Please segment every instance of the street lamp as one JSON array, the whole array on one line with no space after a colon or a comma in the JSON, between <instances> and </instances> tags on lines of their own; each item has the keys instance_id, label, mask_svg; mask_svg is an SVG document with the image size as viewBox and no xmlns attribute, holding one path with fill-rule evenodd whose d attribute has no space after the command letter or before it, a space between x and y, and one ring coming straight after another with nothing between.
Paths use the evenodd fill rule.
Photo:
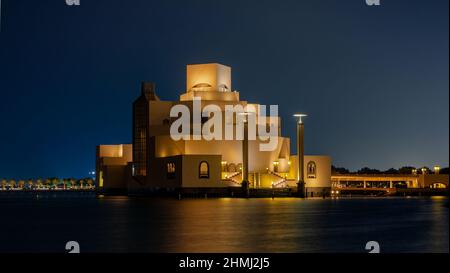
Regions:
<instances>
[{"instance_id":1,"label":"street lamp","mask_svg":"<svg viewBox=\"0 0 450 273\"><path fill-rule=\"evenodd\" d=\"M422 175L428 174L427 173L427 169L428 168L424 167L422 168L421 169Z\"/></svg>"},{"instance_id":2,"label":"street lamp","mask_svg":"<svg viewBox=\"0 0 450 273\"><path fill-rule=\"evenodd\" d=\"M434 174L439 174L440 172L440 166L435 166L434 169Z\"/></svg>"},{"instance_id":3,"label":"street lamp","mask_svg":"<svg viewBox=\"0 0 450 273\"><path fill-rule=\"evenodd\" d=\"M302 119L302 117L306 117L309 115L301 113L300 113L298 114L294 114L293 116L298 118L298 124L303 124Z\"/></svg>"},{"instance_id":4,"label":"street lamp","mask_svg":"<svg viewBox=\"0 0 450 273\"><path fill-rule=\"evenodd\" d=\"M298 195L303 198L305 197L305 193L304 170L304 125L302 121L302 117L307 117L307 115L302 113L298 113L300 114L294 114L293 116L297 118L298 118L297 127L297 152L298 156L297 165L297 179Z\"/></svg>"}]
</instances>

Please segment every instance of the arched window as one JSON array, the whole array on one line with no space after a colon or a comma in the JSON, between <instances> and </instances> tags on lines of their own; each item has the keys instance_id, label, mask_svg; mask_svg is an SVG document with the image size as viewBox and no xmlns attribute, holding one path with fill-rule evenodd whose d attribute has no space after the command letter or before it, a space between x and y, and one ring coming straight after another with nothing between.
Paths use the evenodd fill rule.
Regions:
<instances>
[{"instance_id":1,"label":"arched window","mask_svg":"<svg viewBox=\"0 0 450 273\"><path fill-rule=\"evenodd\" d=\"M229 165L228 163L228 172L233 172L231 173L237 172L237 169L235 164L234 163L230 163Z\"/></svg>"},{"instance_id":2,"label":"arched window","mask_svg":"<svg viewBox=\"0 0 450 273\"><path fill-rule=\"evenodd\" d=\"M316 178L316 163L312 161L310 161L309 163L308 161L307 168L307 177L310 178Z\"/></svg>"},{"instance_id":3,"label":"arched window","mask_svg":"<svg viewBox=\"0 0 450 273\"><path fill-rule=\"evenodd\" d=\"M204 179L208 179L209 177L209 164L205 161L201 161L199 167L199 178Z\"/></svg>"}]
</instances>

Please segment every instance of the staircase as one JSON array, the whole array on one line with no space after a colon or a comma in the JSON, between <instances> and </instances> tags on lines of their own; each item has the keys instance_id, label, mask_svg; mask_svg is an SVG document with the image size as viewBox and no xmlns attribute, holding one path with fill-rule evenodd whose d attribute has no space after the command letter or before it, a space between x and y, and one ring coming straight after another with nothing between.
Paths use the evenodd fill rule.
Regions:
<instances>
[{"instance_id":1,"label":"staircase","mask_svg":"<svg viewBox=\"0 0 450 273\"><path fill-rule=\"evenodd\" d=\"M223 180L228 181L230 182L236 186L241 186L240 178L242 175L242 173L241 172L238 172L234 173L234 174L230 176Z\"/></svg>"},{"instance_id":2,"label":"staircase","mask_svg":"<svg viewBox=\"0 0 450 273\"><path fill-rule=\"evenodd\" d=\"M280 180L273 183L273 188L282 188L287 186L287 179L279 174L275 172L269 171L268 173L280 179Z\"/></svg>"}]
</instances>

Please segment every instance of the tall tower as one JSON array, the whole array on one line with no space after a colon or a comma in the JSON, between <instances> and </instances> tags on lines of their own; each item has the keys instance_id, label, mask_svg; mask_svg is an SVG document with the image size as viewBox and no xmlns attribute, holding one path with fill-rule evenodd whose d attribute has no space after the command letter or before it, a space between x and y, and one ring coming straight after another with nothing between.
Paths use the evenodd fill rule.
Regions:
<instances>
[{"instance_id":1,"label":"tall tower","mask_svg":"<svg viewBox=\"0 0 450 273\"><path fill-rule=\"evenodd\" d=\"M155 84L151 83L143 82L141 88L141 96L133 102L133 108L133 176L138 177L144 177L148 175L149 169L149 159L151 148L151 142L149 129L150 123L150 101L160 100L155 93Z\"/></svg>"}]
</instances>

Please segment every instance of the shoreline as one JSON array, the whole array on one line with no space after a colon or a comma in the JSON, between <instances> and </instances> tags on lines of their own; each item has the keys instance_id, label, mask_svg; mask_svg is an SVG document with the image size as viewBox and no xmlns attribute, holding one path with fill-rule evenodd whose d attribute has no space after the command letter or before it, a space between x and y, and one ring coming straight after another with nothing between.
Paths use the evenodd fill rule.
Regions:
<instances>
[{"instance_id":1,"label":"shoreline","mask_svg":"<svg viewBox=\"0 0 450 273\"><path fill-rule=\"evenodd\" d=\"M324 199L355 198L384 198L389 199L389 197L402 197L406 198L415 197L449 197L449 191L446 189L402 189L398 190L394 193L386 194L375 193L372 191L356 191L348 192L341 190L342 193L323 196L310 196L303 198L298 197L296 191L285 190L255 189L251 190L249 196L245 196L238 188L236 191L213 191L209 190L203 191L198 189L187 191L160 191L142 192L128 193L124 191L106 192L99 192L94 189L86 189L84 190L0 190L0 199L21 198L43 199L48 198L93 198L114 197L157 198L180 199L209 199L228 198L247 199L272 198Z\"/></svg>"}]
</instances>

